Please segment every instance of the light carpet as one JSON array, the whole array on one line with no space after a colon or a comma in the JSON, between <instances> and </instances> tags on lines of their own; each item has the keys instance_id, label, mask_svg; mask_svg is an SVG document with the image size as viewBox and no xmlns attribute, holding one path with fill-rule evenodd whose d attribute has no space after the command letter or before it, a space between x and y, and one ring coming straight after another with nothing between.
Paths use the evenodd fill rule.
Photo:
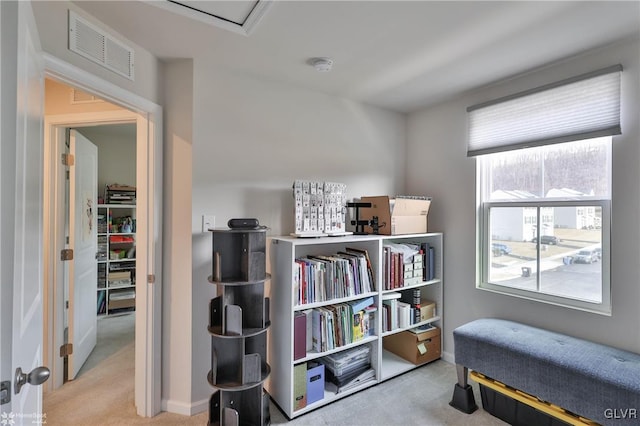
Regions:
<instances>
[{"instance_id":1,"label":"light carpet","mask_svg":"<svg viewBox=\"0 0 640 426\"><path fill-rule=\"evenodd\" d=\"M481 409L470 415L459 412L448 405L456 378L455 366L443 361L438 361L360 392L289 421L272 401L270 408L272 425L305 425L313 426L326 425L406 426L413 425L429 426L452 425L497 426L506 424ZM140 425L144 424L165 425L207 425L208 416L206 412L190 417L164 412L152 418L137 417L134 405L134 344L131 343L74 381L53 392L45 394L43 411L47 425ZM478 387L474 384L476 400L480 402Z\"/></svg>"}]
</instances>

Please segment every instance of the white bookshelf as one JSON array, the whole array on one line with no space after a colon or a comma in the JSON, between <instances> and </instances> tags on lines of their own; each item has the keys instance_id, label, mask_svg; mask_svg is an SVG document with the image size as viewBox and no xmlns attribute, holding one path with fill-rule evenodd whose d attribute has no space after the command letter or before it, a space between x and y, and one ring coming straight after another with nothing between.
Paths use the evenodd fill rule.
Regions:
<instances>
[{"instance_id":1,"label":"white bookshelf","mask_svg":"<svg viewBox=\"0 0 640 426\"><path fill-rule=\"evenodd\" d=\"M432 324L442 329L443 283L442 252L444 236L440 233L389 236L375 235L310 238L275 237L270 240L270 261L272 278L270 292L272 325L269 331L268 355L272 373L266 383L266 388L273 399L290 419L372 386L415 368L419 366L383 349L383 338L425 324ZM297 295L294 288L295 259L311 255L330 255L344 250L347 246L367 250L371 261L376 288L374 292L343 298L297 305ZM367 298L373 296L377 307L375 318L375 335L367 337L362 340L324 352L309 351L305 357L294 360L294 316L296 312L317 307ZM294 366L334 353L350 349L360 345L369 345L371 350L371 365L375 372L375 380L338 394L325 389L323 399L294 411ZM426 242L435 249L434 279L390 290L383 290L383 247L386 242L398 243L409 242ZM422 297L436 302L436 314L433 318L402 328L382 332L382 296L387 293L407 290L420 287Z\"/></svg>"},{"instance_id":2,"label":"white bookshelf","mask_svg":"<svg viewBox=\"0 0 640 426\"><path fill-rule=\"evenodd\" d=\"M112 311L119 309L135 308L135 228L132 222L132 228L122 232L123 228L118 226L122 219L128 217L134 221L136 217L136 206L132 204L98 204L98 219L98 305L97 309L99 315L108 315ZM131 279L127 281L109 281L109 272L127 272ZM122 252L125 257L119 258L114 254ZM118 240L119 236L123 241Z\"/></svg>"}]
</instances>

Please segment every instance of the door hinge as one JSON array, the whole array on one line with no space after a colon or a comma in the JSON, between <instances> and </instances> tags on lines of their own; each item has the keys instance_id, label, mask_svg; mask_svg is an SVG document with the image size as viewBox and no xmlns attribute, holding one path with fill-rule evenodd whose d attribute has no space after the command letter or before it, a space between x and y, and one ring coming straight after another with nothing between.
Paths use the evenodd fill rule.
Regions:
<instances>
[{"instance_id":1,"label":"door hinge","mask_svg":"<svg viewBox=\"0 0 640 426\"><path fill-rule=\"evenodd\" d=\"M64 153L66 154L62 154L62 164L66 166L73 166L74 164L74 157L72 154L68 154Z\"/></svg>"},{"instance_id":2,"label":"door hinge","mask_svg":"<svg viewBox=\"0 0 640 426\"><path fill-rule=\"evenodd\" d=\"M9 381L4 381L0 382L0 405L3 405L8 403L11 402L11 382Z\"/></svg>"},{"instance_id":3,"label":"door hinge","mask_svg":"<svg viewBox=\"0 0 640 426\"><path fill-rule=\"evenodd\" d=\"M65 308L68 309L69 309L69 301L67 301L69 300L65 301Z\"/></svg>"},{"instance_id":4,"label":"door hinge","mask_svg":"<svg viewBox=\"0 0 640 426\"><path fill-rule=\"evenodd\" d=\"M151 284L154 283L155 283L155 274L149 274L147 277L147 282Z\"/></svg>"},{"instance_id":5,"label":"door hinge","mask_svg":"<svg viewBox=\"0 0 640 426\"><path fill-rule=\"evenodd\" d=\"M67 344L63 344L60 348L60 357L65 357L73 354L73 344L71 343L65 343Z\"/></svg>"},{"instance_id":6,"label":"door hinge","mask_svg":"<svg viewBox=\"0 0 640 426\"><path fill-rule=\"evenodd\" d=\"M61 261L66 261L73 260L73 249L65 249L61 250Z\"/></svg>"}]
</instances>

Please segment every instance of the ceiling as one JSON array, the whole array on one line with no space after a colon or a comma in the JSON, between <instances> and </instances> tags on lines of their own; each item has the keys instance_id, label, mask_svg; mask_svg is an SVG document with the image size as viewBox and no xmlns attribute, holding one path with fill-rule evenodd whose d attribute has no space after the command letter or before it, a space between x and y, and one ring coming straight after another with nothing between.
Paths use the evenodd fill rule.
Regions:
<instances>
[{"instance_id":1,"label":"ceiling","mask_svg":"<svg viewBox=\"0 0 640 426\"><path fill-rule=\"evenodd\" d=\"M510 77L585 51L640 34L640 1L565 1L292 1L275 1L270 3L262 18L247 36L158 6L159 1L76 1L77 5L130 40L148 50L160 59L191 58L264 80L283 83L348 98L402 112L411 112L440 102L468 90ZM308 58L317 56L331 57L334 61L332 72L319 73L306 63ZM224 2L194 1L199 7L224 6Z\"/></svg>"}]
</instances>

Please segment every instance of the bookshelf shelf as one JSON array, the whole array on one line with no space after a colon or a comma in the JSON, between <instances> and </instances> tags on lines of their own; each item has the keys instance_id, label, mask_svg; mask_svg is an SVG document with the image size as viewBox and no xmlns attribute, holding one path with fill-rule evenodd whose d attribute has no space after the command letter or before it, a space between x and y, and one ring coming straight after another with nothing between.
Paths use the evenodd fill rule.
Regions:
<instances>
[{"instance_id":1,"label":"bookshelf shelf","mask_svg":"<svg viewBox=\"0 0 640 426\"><path fill-rule=\"evenodd\" d=\"M348 297L331 299L331 300L324 301L293 306L295 311L300 311L310 309L317 307L325 306L335 304L364 299L368 297L378 296L378 292L368 292L357 295Z\"/></svg>"},{"instance_id":2,"label":"bookshelf shelf","mask_svg":"<svg viewBox=\"0 0 640 426\"><path fill-rule=\"evenodd\" d=\"M402 327L394 329L390 331L386 331L381 334L382 338L383 337L395 334L404 331L408 330L424 325L433 323L437 321L440 321L441 317L437 316L424 321L418 322L406 327Z\"/></svg>"},{"instance_id":3,"label":"bookshelf shelf","mask_svg":"<svg viewBox=\"0 0 640 426\"><path fill-rule=\"evenodd\" d=\"M295 360L293 364L298 364L309 361L328 355L340 352L377 340L379 338L376 336L370 336L358 341L342 346L336 348L328 351L322 352L318 352L312 351L308 352L306 357L299 359Z\"/></svg>"},{"instance_id":4,"label":"bookshelf shelf","mask_svg":"<svg viewBox=\"0 0 640 426\"><path fill-rule=\"evenodd\" d=\"M341 237L324 237L312 239L300 239L289 237L275 237L270 239L270 261L272 278L269 293L272 306L272 326L268 335L268 357L271 368L271 374L265 383L268 392L290 419L355 393L417 367L429 361L413 363L383 348L383 340L395 338L408 330L427 324L442 328L443 287L442 248L443 235L439 232L396 236L368 235L353 235ZM330 257L347 249L358 250L367 253L375 289L361 294L308 303L299 304L301 278L296 266L302 258ZM311 310L325 310L329 305L350 304L371 297L373 300L373 314L369 313L370 335L360 340L322 352L312 349L306 344L306 351L294 358L294 351L300 351L299 323L293 321ZM331 383L325 387L323 396L315 394L311 401L302 406L300 402L300 371L315 369L318 363L327 362L324 357L335 354L342 355L367 344L370 349L370 366L374 371L374 378L339 393L334 392ZM418 260L414 261L415 274L406 286L399 283L392 283L388 268L390 261L385 246L390 243L401 244L412 244L433 249L429 264L432 279L415 282L417 275L430 272L422 269ZM387 317L390 311L382 300L399 296L391 293L400 293L399 302L418 296L435 303L438 315L420 321L421 311L412 304L411 324L388 331L383 331L383 317ZM313 332L314 326L307 323L305 330ZM324 379L328 380L327 365L324 365ZM407 274L401 269L403 276L409 276L411 268L407 267ZM308 390L310 385L309 377L305 377ZM398 267L404 268L404 264L399 262Z\"/></svg>"},{"instance_id":5,"label":"bookshelf shelf","mask_svg":"<svg viewBox=\"0 0 640 426\"><path fill-rule=\"evenodd\" d=\"M394 377L409 371L415 368L416 366L397 355L387 350L382 350L382 361L381 380L387 380Z\"/></svg>"},{"instance_id":6,"label":"bookshelf shelf","mask_svg":"<svg viewBox=\"0 0 640 426\"><path fill-rule=\"evenodd\" d=\"M98 271L98 278L97 311L98 315L108 315L115 310L135 308L135 270L136 266L135 251L135 230L136 206L132 204L114 204L98 204L98 251L97 255ZM120 232L125 228L127 232Z\"/></svg>"},{"instance_id":7,"label":"bookshelf shelf","mask_svg":"<svg viewBox=\"0 0 640 426\"><path fill-rule=\"evenodd\" d=\"M440 279L436 279L428 281L423 281L419 283L388 290L382 290L381 294L386 294L400 291L415 288L425 287L426 286L440 283Z\"/></svg>"},{"instance_id":8,"label":"bookshelf shelf","mask_svg":"<svg viewBox=\"0 0 640 426\"><path fill-rule=\"evenodd\" d=\"M308 405L304 408L295 411L294 417L299 416L306 413L314 410L330 403L336 401L345 397L361 391L373 386L377 384L377 381L371 381L358 386L353 388L347 391L337 393L325 390L323 399L314 403Z\"/></svg>"}]
</instances>

